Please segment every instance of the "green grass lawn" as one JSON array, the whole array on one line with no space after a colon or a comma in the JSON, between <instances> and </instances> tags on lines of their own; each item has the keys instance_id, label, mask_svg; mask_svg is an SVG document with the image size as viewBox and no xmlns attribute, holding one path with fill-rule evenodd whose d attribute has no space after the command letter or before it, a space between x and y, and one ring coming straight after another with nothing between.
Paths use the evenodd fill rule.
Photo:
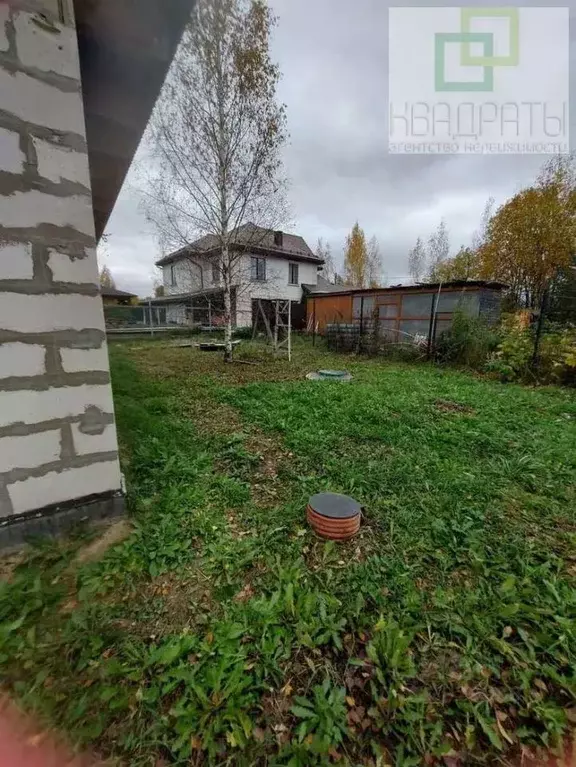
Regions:
<instances>
[{"instance_id":1,"label":"green grass lawn","mask_svg":"<svg viewBox=\"0 0 576 767\"><path fill-rule=\"evenodd\" d=\"M86 536L35 548L9 580L0 584L0 672L6 689L76 742L128 765L256 765L493 763L520 756L522 749L556 745L576 717L576 399L572 391L503 385L454 371L335 356L298 344L293 365L267 358L258 365L224 365L219 356L165 346L161 342L112 346L115 401L134 532L98 563L79 565L75 560ZM336 545L318 540L307 527L304 510L309 495L325 490L354 495L366 508L361 534L351 542ZM351 384L306 382L305 371L344 366L355 375Z\"/></svg>"}]
</instances>

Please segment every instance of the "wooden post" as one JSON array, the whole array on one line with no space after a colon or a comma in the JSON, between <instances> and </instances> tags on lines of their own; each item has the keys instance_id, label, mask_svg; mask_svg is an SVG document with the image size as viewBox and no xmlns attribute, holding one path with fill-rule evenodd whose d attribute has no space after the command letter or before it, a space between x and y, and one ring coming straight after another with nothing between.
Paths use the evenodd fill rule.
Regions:
<instances>
[{"instance_id":1,"label":"wooden post","mask_svg":"<svg viewBox=\"0 0 576 767\"><path fill-rule=\"evenodd\" d=\"M208 309L209 325L210 329L212 326L212 312L211 299L208 299Z\"/></svg>"},{"instance_id":2,"label":"wooden post","mask_svg":"<svg viewBox=\"0 0 576 767\"><path fill-rule=\"evenodd\" d=\"M288 304L288 361L291 362L292 349L291 340L291 334L292 330L291 325L292 316L291 307L291 302L289 299Z\"/></svg>"},{"instance_id":3,"label":"wooden post","mask_svg":"<svg viewBox=\"0 0 576 767\"><path fill-rule=\"evenodd\" d=\"M316 300L314 297L313 302L313 346L317 345L316 344Z\"/></svg>"},{"instance_id":4,"label":"wooden post","mask_svg":"<svg viewBox=\"0 0 576 767\"><path fill-rule=\"evenodd\" d=\"M533 355L532 360L532 367L535 371L538 366L539 362L541 341L543 333L545 318L548 306L550 287L548 283L543 294L536 331Z\"/></svg>"},{"instance_id":5,"label":"wooden post","mask_svg":"<svg viewBox=\"0 0 576 767\"><path fill-rule=\"evenodd\" d=\"M275 302L275 314L274 337L274 351L277 352L278 350L278 335L279 313L279 302L277 299Z\"/></svg>"},{"instance_id":6,"label":"wooden post","mask_svg":"<svg viewBox=\"0 0 576 767\"><path fill-rule=\"evenodd\" d=\"M364 296L362 296L361 299L360 323L359 330L359 335L357 347L358 354L361 350L362 344L363 329L364 311Z\"/></svg>"}]
</instances>

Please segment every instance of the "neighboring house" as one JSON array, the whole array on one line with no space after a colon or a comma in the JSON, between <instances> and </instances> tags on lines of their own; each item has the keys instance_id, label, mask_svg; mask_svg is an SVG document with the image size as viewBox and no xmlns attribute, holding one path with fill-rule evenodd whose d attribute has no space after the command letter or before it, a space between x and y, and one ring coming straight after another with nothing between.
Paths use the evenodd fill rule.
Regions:
<instances>
[{"instance_id":1,"label":"neighboring house","mask_svg":"<svg viewBox=\"0 0 576 767\"><path fill-rule=\"evenodd\" d=\"M302 237L280 231L267 230L249 223L237 229L232 246L238 255L234 265L232 306L233 324L238 327L251 326L257 311L257 302L289 301L301 307L304 294L303 286L310 288L318 285L319 272L324 262L314 254ZM223 305L223 293L218 265L221 254L216 236L208 235L192 243L188 246L159 260L156 265L162 269L165 297L154 299L153 304L167 307L168 322L183 324L194 322L205 322L221 314Z\"/></svg>"},{"instance_id":2,"label":"neighboring house","mask_svg":"<svg viewBox=\"0 0 576 767\"><path fill-rule=\"evenodd\" d=\"M101 287L100 291L104 305L121 306L130 306L138 296L134 294L116 289L117 288Z\"/></svg>"},{"instance_id":3,"label":"neighboring house","mask_svg":"<svg viewBox=\"0 0 576 767\"><path fill-rule=\"evenodd\" d=\"M123 498L96 249L153 108L191 10L191 0L12 0L0 3L0 341L0 547L16 545L28 535L55 532L86 518L103 517L122 512Z\"/></svg>"}]
</instances>

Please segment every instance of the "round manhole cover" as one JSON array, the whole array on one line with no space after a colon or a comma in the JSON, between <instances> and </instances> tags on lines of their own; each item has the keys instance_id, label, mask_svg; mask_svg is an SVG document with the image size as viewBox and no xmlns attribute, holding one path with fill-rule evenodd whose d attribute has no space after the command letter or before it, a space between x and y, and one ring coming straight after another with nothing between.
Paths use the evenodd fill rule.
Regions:
<instances>
[{"instance_id":1,"label":"round manhole cover","mask_svg":"<svg viewBox=\"0 0 576 767\"><path fill-rule=\"evenodd\" d=\"M310 498L307 508L307 517L308 521L316 533L322 537L333 540L346 540L355 536L360 527L361 517L361 506L355 499L336 493L319 493Z\"/></svg>"},{"instance_id":2,"label":"round manhole cover","mask_svg":"<svg viewBox=\"0 0 576 767\"><path fill-rule=\"evenodd\" d=\"M306 377L308 380L321 381L328 381L347 382L352 380L351 374L345 371L323 370L310 372Z\"/></svg>"}]
</instances>

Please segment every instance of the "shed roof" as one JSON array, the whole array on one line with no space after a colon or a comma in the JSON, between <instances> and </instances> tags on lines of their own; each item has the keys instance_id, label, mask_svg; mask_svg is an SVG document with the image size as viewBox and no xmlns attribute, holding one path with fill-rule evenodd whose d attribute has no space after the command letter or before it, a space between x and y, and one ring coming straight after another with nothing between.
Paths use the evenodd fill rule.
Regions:
<instances>
[{"instance_id":1,"label":"shed roof","mask_svg":"<svg viewBox=\"0 0 576 767\"><path fill-rule=\"evenodd\" d=\"M108 287L101 287L100 292L103 297L116 298L133 298L137 297L136 294Z\"/></svg>"},{"instance_id":2,"label":"shed roof","mask_svg":"<svg viewBox=\"0 0 576 767\"><path fill-rule=\"evenodd\" d=\"M508 285L494 281L472 280L463 280L441 283L421 283L413 285L397 285L384 288L378 288L356 289L343 286L334 286L335 290L330 291L318 290L312 291L311 297L331 295L371 295L377 293L379 294L388 292L392 293L405 292L427 292L441 288L443 290L467 288L480 289L490 289L500 291L507 289ZM344 290L340 290L339 287L344 287Z\"/></svg>"}]
</instances>

